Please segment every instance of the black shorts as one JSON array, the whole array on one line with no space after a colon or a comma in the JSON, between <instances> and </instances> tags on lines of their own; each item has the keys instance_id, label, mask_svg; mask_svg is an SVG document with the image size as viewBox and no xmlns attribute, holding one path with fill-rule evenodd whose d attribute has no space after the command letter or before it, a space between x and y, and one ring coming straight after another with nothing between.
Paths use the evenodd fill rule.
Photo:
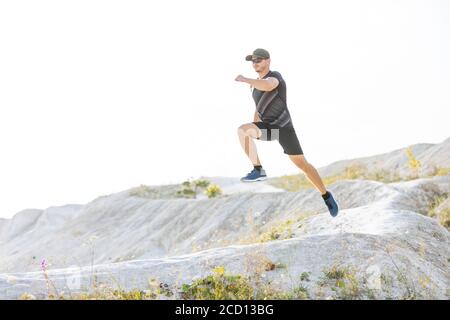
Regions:
<instances>
[{"instance_id":1,"label":"black shorts","mask_svg":"<svg viewBox=\"0 0 450 320\"><path fill-rule=\"evenodd\" d=\"M294 127L281 127L276 125L272 125L264 122L252 122L263 132L259 140L265 141L269 141L278 140L280 144L284 149L284 153L290 155L294 155L303 154L303 152L296 134Z\"/></svg>"}]
</instances>

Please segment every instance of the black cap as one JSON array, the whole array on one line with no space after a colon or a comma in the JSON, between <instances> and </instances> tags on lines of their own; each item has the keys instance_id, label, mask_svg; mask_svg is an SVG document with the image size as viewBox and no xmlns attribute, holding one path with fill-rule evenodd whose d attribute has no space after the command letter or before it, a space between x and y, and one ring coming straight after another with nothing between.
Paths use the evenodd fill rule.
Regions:
<instances>
[{"instance_id":1,"label":"black cap","mask_svg":"<svg viewBox=\"0 0 450 320\"><path fill-rule=\"evenodd\" d=\"M268 51L264 49L260 48L258 48L254 50L252 54L246 56L245 60L248 61L250 61L256 58L264 58L262 59L270 58L270 55Z\"/></svg>"}]
</instances>

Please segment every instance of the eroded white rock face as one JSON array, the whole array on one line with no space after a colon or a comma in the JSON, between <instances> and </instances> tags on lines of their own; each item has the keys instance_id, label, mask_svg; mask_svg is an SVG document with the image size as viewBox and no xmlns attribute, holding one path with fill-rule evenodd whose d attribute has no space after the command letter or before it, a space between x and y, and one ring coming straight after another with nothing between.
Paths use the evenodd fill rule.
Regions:
<instances>
[{"instance_id":1,"label":"eroded white rock face","mask_svg":"<svg viewBox=\"0 0 450 320\"><path fill-rule=\"evenodd\" d=\"M174 287L209 274L214 266L223 265L229 273L252 274L268 261L286 266L263 272L264 278L281 290L291 290L296 284L306 287L311 298L327 298L331 291L319 283L324 282L324 269L334 265L352 267L360 279L362 287L371 289L368 297L385 298L401 298L411 295L417 298L431 298L446 299L449 286L448 258L450 257L448 232L433 219L423 215L434 197L450 192L450 175L389 184L363 180L343 180L328 186L340 204L341 212L335 219L330 216L317 190L312 189L298 192L268 191L262 182L247 184L244 191L228 178L214 178L216 183L224 182L228 194L214 199L179 199L175 198L153 199L129 195L128 191L100 197L85 205L71 205L40 210L23 211L12 219L0 221L0 297L16 299L25 292L42 299L48 294L47 282L41 269L41 262L44 258L49 265L47 274L56 288L67 293L88 290L94 275L97 281L113 286L118 283L125 289L147 288L150 277ZM278 240L254 244L261 234L287 221L291 221ZM299 281L301 273L310 273L309 281Z\"/></svg>"}]
</instances>

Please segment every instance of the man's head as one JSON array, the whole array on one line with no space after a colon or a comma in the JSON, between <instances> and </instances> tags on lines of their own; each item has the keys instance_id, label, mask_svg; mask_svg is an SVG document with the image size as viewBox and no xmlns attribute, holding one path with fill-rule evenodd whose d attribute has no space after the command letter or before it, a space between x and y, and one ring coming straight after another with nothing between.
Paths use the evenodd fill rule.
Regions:
<instances>
[{"instance_id":1,"label":"man's head","mask_svg":"<svg viewBox=\"0 0 450 320\"><path fill-rule=\"evenodd\" d=\"M260 48L258 48L254 50L252 54L246 56L246 61L252 61L253 66L256 72L261 72L265 70L268 70L270 66L270 55L268 51L264 49Z\"/></svg>"}]
</instances>

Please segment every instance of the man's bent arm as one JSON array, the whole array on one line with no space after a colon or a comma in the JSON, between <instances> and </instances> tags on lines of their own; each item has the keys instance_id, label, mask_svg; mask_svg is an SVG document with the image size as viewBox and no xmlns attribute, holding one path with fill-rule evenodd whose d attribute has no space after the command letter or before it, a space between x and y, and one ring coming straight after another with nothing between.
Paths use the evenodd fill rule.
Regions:
<instances>
[{"instance_id":1,"label":"man's bent arm","mask_svg":"<svg viewBox=\"0 0 450 320\"><path fill-rule=\"evenodd\" d=\"M252 86L261 91L270 91L274 89L279 83L278 79L277 79L273 77L270 77L266 79L254 79L246 78L245 82L249 83Z\"/></svg>"},{"instance_id":2,"label":"man's bent arm","mask_svg":"<svg viewBox=\"0 0 450 320\"><path fill-rule=\"evenodd\" d=\"M255 111L254 118L254 122L260 122L261 120L257 111Z\"/></svg>"}]
</instances>

